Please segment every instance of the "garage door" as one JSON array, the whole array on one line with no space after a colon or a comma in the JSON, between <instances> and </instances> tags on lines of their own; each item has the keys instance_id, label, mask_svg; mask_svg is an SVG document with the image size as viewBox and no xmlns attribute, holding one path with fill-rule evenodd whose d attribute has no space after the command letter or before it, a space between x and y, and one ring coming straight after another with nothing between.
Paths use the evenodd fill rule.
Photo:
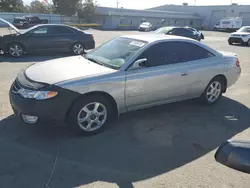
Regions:
<instances>
[{"instance_id":1,"label":"garage door","mask_svg":"<svg viewBox=\"0 0 250 188\"><path fill-rule=\"evenodd\" d=\"M226 13L226 11L224 10L213 10L211 15L209 25L209 29L213 29L214 25L224 17L225 17Z\"/></svg>"},{"instance_id":2,"label":"garage door","mask_svg":"<svg viewBox=\"0 0 250 188\"><path fill-rule=\"evenodd\" d=\"M243 26L250 26L250 12L241 12L240 15L240 17L244 18L243 19Z\"/></svg>"}]
</instances>

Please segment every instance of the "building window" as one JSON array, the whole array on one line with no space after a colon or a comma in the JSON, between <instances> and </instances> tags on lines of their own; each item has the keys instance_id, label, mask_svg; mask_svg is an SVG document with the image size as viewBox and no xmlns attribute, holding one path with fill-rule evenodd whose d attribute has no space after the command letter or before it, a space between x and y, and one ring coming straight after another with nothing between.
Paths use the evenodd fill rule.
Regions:
<instances>
[{"instance_id":1,"label":"building window","mask_svg":"<svg viewBox=\"0 0 250 188\"><path fill-rule=\"evenodd\" d=\"M178 20L175 20L174 23L177 24L178 22Z\"/></svg>"},{"instance_id":2,"label":"building window","mask_svg":"<svg viewBox=\"0 0 250 188\"><path fill-rule=\"evenodd\" d=\"M190 24L192 27L193 23L193 20L190 20Z\"/></svg>"}]
</instances>

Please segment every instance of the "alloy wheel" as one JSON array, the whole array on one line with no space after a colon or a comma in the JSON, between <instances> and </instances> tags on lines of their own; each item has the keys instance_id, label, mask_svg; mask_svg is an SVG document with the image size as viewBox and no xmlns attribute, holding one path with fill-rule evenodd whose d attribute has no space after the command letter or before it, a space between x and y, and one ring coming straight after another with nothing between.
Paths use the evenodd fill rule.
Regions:
<instances>
[{"instance_id":1,"label":"alloy wheel","mask_svg":"<svg viewBox=\"0 0 250 188\"><path fill-rule=\"evenodd\" d=\"M78 55L82 54L84 51L84 49L82 45L80 44L75 44L73 47L73 52Z\"/></svg>"},{"instance_id":2,"label":"alloy wheel","mask_svg":"<svg viewBox=\"0 0 250 188\"><path fill-rule=\"evenodd\" d=\"M222 86L220 82L219 81L215 81L211 83L208 88L206 93L206 97L208 101L208 102L212 103L216 101L220 96L221 94Z\"/></svg>"},{"instance_id":3,"label":"alloy wheel","mask_svg":"<svg viewBox=\"0 0 250 188\"><path fill-rule=\"evenodd\" d=\"M23 54L23 50L21 46L17 44L15 44L11 46L10 45L9 52L11 55L11 56L15 57L19 57Z\"/></svg>"},{"instance_id":4,"label":"alloy wheel","mask_svg":"<svg viewBox=\"0 0 250 188\"><path fill-rule=\"evenodd\" d=\"M105 123L107 119L107 111L106 107L102 104L98 102L92 102L94 103L90 103L84 106L80 111L77 118L78 124L82 130L89 132L91 132L101 128Z\"/></svg>"}]
</instances>

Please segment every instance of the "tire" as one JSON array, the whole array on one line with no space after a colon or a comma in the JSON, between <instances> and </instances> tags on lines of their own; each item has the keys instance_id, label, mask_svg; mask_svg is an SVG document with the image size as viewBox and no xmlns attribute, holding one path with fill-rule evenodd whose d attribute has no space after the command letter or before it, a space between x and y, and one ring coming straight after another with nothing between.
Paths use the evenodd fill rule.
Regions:
<instances>
[{"instance_id":1,"label":"tire","mask_svg":"<svg viewBox=\"0 0 250 188\"><path fill-rule=\"evenodd\" d=\"M17 58L21 57L24 53L24 49L21 44L17 43L13 43L9 45L8 48L8 53L13 57Z\"/></svg>"},{"instance_id":2,"label":"tire","mask_svg":"<svg viewBox=\"0 0 250 188\"><path fill-rule=\"evenodd\" d=\"M72 46L72 49L71 49L73 53L73 54L78 55L84 54L85 53L85 49L83 44L79 42L76 42L78 43L74 43Z\"/></svg>"},{"instance_id":3,"label":"tire","mask_svg":"<svg viewBox=\"0 0 250 188\"><path fill-rule=\"evenodd\" d=\"M211 80L203 93L200 98L201 98L202 102L205 104L211 105L217 103L220 98L221 98L223 91L225 91L225 85L222 78L218 77L216 77ZM218 88L215 90L211 89L213 88ZM211 97L212 96L214 97Z\"/></svg>"},{"instance_id":4,"label":"tire","mask_svg":"<svg viewBox=\"0 0 250 188\"><path fill-rule=\"evenodd\" d=\"M88 136L96 134L102 132L115 117L115 109L112 104L108 99L101 95L89 95L78 100L74 103L71 109L67 118L67 123L70 128L76 133L82 135ZM96 112L95 107L98 107ZM88 122L93 122L91 123ZM97 124L100 123L99 125Z\"/></svg>"},{"instance_id":5,"label":"tire","mask_svg":"<svg viewBox=\"0 0 250 188\"><path fill-rule=\"evenodd\" d=\"M247 43L247 46L250 46L250 38Z\"/></svg>"},{"instance_id":6,"label":"tire","mask_svg":"<svg viewBox=\"0 0 250 188\"><path fill-rule=\"evenodd\" d=\"M229 41L228 42L229 45L233 45L233 43Z\"/></svg>"}]
</instances>

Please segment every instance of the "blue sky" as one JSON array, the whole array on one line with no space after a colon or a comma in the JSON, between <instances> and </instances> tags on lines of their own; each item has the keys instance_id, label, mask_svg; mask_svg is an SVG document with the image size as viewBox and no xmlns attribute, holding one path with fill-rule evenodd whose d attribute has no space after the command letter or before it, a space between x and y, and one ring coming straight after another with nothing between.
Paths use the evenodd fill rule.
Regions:
<instances>
[{"instance_id":1,"label":"blue sky","mask_svg":"<svg viewBox=\"0 0 250 188\"><path fill-rule=\"evenodd\" d=\"M130 8L138 9L142 9L149 8L166 4L181 4L184 2L186 2L190 4L191 5L229 5L231 2L231 0L196 0L196 2L195 4L195 0L118 0L120 3L119 2L119 7ZM116 7L117 3L116 5L117 0L101 0L97 0L98 5L103 6L112 7ZM250 4L250 1L248 0L232 0L233 3L244 4ZM33 0L23 0L25 4L27 4L31 2ZM51 2L53 1L51 0L47 0ZM39 0L41 1L43 0Z\"/></svg>"}]
</instances>

